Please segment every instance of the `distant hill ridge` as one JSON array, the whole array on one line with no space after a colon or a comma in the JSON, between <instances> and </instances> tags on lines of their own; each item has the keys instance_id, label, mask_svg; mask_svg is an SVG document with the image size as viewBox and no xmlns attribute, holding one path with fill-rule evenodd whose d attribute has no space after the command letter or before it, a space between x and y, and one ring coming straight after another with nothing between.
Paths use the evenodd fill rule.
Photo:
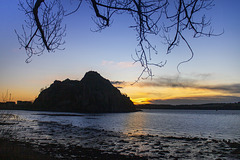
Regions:
<instances>
[{"instance_id":1,"label":"distant hill ridge","mask_svg":"<svg viewBox=\"0 0 240 160\"><path fill-rule=\"evenodd\" d=\"M143 109L172 109L177 110L181 109L186 110L240 110L240 102L236 102L238 103L218 103L200 104L182 105L174 105L156 104L151 104L137 105L136 108L140 110Z\"/></svg>"},{"instance_id":2,"label":"distant hill ridge","mask_svg":"<svg viewBox=\"0 0 240 160\"><path fill-rule=\"evenodd\" d=\"M37 108L40 110L63 111L82 112L98 113L101 112L129 112L136 111L135 107L133 103L130 98L125 95L121 94L121 93L117 88L112 85L110 81L104 78L98 73L94 71L89 71L84 76L81 81L67 79L63 81L54 81L54 83L50 85L50 87L42 91L36 99L33 104Z\"/></svg>"}]
</instances>

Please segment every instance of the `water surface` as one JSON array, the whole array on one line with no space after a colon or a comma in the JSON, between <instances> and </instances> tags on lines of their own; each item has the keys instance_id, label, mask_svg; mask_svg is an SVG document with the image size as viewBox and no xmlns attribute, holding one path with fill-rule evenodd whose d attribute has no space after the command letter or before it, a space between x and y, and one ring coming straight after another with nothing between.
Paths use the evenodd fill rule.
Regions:
<instances>
[{"instance_id":1,"label":"water surface","mask_svg":"<svg viewBox=\"0 0 240 160\"><path fill-rule=\"evenodd\" d=\"M0 135L14 139L32 144L37 150L41 150L58 158L67 159L75 159L71 157L79 157L82 153L72 153L71 148L83 147L84 148L92 148L100 150L104 153L112 154L116 153L129 156L134 155L142 157L147 157L147 159L200 159L240 159L239 154L239 147L237 150L236 146L240 146L240 111L215 111L181 110L143 110L142 112L126 113L113 113L91 114L29 111L2 111L2 113L12 114L10 121L12 125L4 125L0 126L2 133L8 133Z\"/></svg>"},{"instance_id":2,"label":"water surface","mask_svg":"<svg viewBox=\"0 0 240 160\"><path fill-rule=\"evenodd\" d=\"M142 112L124 113L114 113L92 114L84 114L72 113L75 115L80 115L78 116L71 116L71 113L64 113L65 114L70 114L69 116L54 116L54 114L64 114L62 113L54 112L25 111L11 111L18 115L23 119L32 120L57 122L61 124L72 124L70 125L86 128L102 129L110 131L114 131L126 133L145 134L167 136L181 136L200 137L205 138L228 139L240 141L240 111L232 110L221 110L217 111L213 110L165 110L153 109L151 110L143 110Z\"/></svg>"}]
</instances>

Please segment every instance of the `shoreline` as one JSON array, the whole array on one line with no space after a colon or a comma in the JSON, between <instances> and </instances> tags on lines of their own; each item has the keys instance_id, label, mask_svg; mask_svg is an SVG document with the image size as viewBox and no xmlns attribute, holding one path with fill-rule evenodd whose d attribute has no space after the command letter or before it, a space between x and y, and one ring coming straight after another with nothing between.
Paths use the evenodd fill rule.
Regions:
<instances>
[{"instance_id":1,"label":"shoreline","mask_svg":"<svg viewBox=\"0 0 240 160\"><path fill-rule=\"evenodd\" d=\"M135 105L135 110L124 111L114 112L82 112L78 110L70 109L51 109L43 108L36 106L30 102L26 104L17 104L14 102L5 102L7 103L0 102L0 110L17 110L36 111L43 111L62 112L82 113L128 113L142 111L142 109L161 109L180 110L240 110L240 102L232 103L216 103L196 104L190 104L180 105L162 104L143 104Z\"/></svg>"},{"instance_id":2,"label":"shoreline","mask_svg":"<svg viewBox=\"0 0 240 160\"><path fill-rule=\"evenodd\" d=\"M23 106L25 107L16 105L12 106L5 106L0 104L0 111L3 110L1 111L12 110L16 110L31 111L36 111L51 112L60 112L75 113L85 113L83 114L87 113L91 114L106 113L129 113L143 111L140 109L135 108L137 109L133 111L131 111L111 112L83 112L75 110L66 110L50 109L45 109L35 108L31 106L30 107L28 106L29 107Z\"/></svg>"},{"instance_id":3,"label":"shoreline","mask_svg":"<svg viewBox=\"0 0 240 160\"><path fill-rule=\"evenodd\" d=\"M136 105L136 109L162 109L179 110L240 110L240 102L236 103L217 103L199 104L193 104L179 105L175 105L157 104L152 104Z\"/></svg>"}]
</instances>

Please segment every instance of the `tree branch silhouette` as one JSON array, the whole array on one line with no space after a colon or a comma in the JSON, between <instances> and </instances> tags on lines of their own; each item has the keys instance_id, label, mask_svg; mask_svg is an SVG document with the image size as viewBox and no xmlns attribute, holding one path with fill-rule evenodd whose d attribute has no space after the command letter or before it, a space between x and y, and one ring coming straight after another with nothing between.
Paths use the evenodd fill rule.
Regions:
<instances>
[{"instance_id":1,"label":"tree branch silhouette","mask_svg":"<svg viewBox=\"0 0 240 160\"><path fill-rule=\"evenodd\" d=\"M214 5L212 0L142 0L86 0L96 15L92 17L97 27L96 31L100 31L105 28L111 26L111 21L115 14L121 14L125 13L133 18L135 25L129 27L132 28L136 31L138 44L135 52L132 56L134 63L140 63L143 69L137 80L138 81L142 78L153 77L151 66L162 67L166 64L166 60L159 61L158 63L154 63L151 57L152 54L158 54L158 49L150 40L149 36L151 35L160 36L167 46L166 54L169 54L175 46L178 46L181 40L187 45L191 53L191 58L178 64L178 69L180 64L184 63L192 59L194 54L190 44L185 36L185 32L193 32L193 38L205 36L209 37L218 35L213 34L213 30L210 25L211 21L206 19L206 17L202 12L211 9ZM79 0L75 9L66 14L61 0L24 0L19 2L20 9L25 13L28 20L25 21L25 25L22 26L23 34L20 34L16 31L20 45L25 49L28 56L27 63L33 55L42 55L46 49L49 53L61 48L64 43L63 39L65 36L66 27L61 23L64 17L73 14L79 10L83 1Z\"/></svg>"},{"instance_id":2,"label":"tree branch silhouette","mask_svg":"<svg viewBox=\"0 0 240 160\"><path fill-rule=\"evenodd\" d=\"M64 16L64 12L63 7L59 0L53 0L45 2L44 0L37 0L36 2L33 0L26 0L25 3L20 1L19 4L20 9L25 13L28 19L25 21L25 25L22 26L23 34L19 34L15 29L16 35L17 33L18 40L22 48L24 48L26 52L28 57L26 60L27 63L30 62L32 55L41 55L46 50L49 52L53 52L61 47L65 42L62 40L65 36L66 26L62 26L62 21Z\"/></svg>"}]
</instances>

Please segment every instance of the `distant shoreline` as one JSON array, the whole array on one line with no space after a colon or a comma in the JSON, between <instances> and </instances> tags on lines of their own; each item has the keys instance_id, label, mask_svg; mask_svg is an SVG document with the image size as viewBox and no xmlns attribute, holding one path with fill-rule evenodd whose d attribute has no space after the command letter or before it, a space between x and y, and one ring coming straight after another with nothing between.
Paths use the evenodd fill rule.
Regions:
<instances>
[{"instance_id":1,"label":"distant shoreline","mask_svg":"<svg viewBox=\"0 0 240 160\"><path fill-rule=\"evenodd\" d=\"M217 103L201 104L183 105L174 105L156 104L152 104L136 105L136 108L139 109L164 109L181 110L240 110L240 102L236 103Z\"/></svg>"},{"instance_id":2,"label":"distant shoreline","mask_svg":"<svg viewBox=\"0 0 240 160\"><path fill-rule=\"evenodd\" d=\"M236 103L217 103L201 104L183 105L175 105L157 104L149 104L139 105L135 105L136 109L136 111L140 111L143 109L163 109L182 110L240 110L240 102ZM41 109L37 107L36 107L32 104L29 103L24 105L12 104L10 105L6 103L0 103L0 110L18 110L37 111L44 111L63 112L67 112L86 113L84 112L79 112L74 110L70 110L54 109L56 110L49 109L49 110L45 108L46 109ZM118 112L121 113L125 113L123 112ZM99 112L95 112L93 113L97 113Z\"/></svg>"},{"instance_id":3,"label":"distant shoreline","mask_svg":"<svg viewBox=\"0 0 240 160\"><path fill-rule=\"evenodd\" d=\"M81 112L77 110L71 109L61 109L63 108L57 109L58 108L54 109L41 108L38 106L33 105L35 104L30 103L23 105L16 104L12 102L11 103L5 102L7 103L0 103L0 110L18 110L35 111L41 111L58 112L63 112L80 113L127 113L141 111L137 109L133 111L127 111L123 112L125 111L120 112L122 111L116 112L96 112L98 111L94 112Z\"/></svg>"}]
</instances>

